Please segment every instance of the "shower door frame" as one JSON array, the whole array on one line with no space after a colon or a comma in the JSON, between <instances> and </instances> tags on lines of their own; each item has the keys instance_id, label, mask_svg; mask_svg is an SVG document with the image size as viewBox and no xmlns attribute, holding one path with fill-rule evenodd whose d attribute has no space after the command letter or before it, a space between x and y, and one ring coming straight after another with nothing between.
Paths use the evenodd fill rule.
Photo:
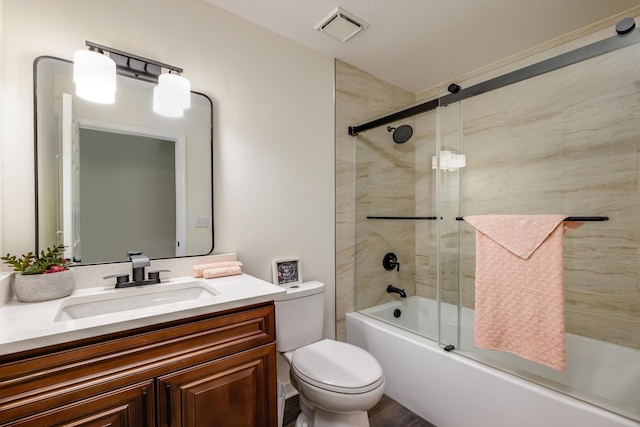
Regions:
<instances>
[{"instance_id":1,"label":"shower door frame","mask_svg":"<svg viewBox=\"0 0 640 427\"><path fill-rule=\"evenodd\" d=\"M536 63L505 74L456 92L402 109L372 120L348 127L348 134L355 137L361 132L391 123L395 121L406 119L435 109L439 106L446 106L453 103L482 94L525 80L563 68L617 50L640 43L640 28L636 28L625 34L619 34Z\"/></svg>"}]
</instances>

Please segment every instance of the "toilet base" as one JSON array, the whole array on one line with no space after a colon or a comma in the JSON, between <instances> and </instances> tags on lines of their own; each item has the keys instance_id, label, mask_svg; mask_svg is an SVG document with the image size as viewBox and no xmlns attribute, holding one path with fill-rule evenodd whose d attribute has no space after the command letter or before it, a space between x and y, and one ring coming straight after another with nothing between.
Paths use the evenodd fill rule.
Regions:
<instances>
[{"instance_id":1,"label":"toilet base","mask_svg":"<svg viewBox=\"0 0 640 427\"><path fill-rule=\"evenodd\" d=\"M302 411L296 421L296 427L370 427L367 411L359 411L347 413L337 413L327 411L310 403L305 396L299 393L299 398L300 406Z\"/></svg>"},{"instance_id":2,"label":"toilet base","mask_svg":"<svg viewBox=\"0 0 640 427\"><path fill-rule=\"evenodd\" d=\"M302 413L300 413L296 420L296 422L295 427L310 427L314 424Z\"/></svg>"},{"instance_id":3,"label":"toilet base","mask_svg":"<svg viewBox=\"0 0 640 427\"><path fill-rule=\"evenodd\" d=\"M347 414L335 414L316 410L315 413L314 421L312 422L307 419L303 413L300 413L296 421L296 427L370 427L367 412L362 412Z\"/></svg>"}]
</instances>

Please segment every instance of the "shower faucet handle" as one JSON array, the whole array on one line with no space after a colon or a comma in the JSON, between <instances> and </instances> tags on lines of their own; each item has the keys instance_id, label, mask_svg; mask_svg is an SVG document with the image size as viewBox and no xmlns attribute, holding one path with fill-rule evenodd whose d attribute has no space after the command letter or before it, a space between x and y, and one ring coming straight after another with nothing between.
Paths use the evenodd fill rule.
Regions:
<instances>
[{"instance_id":1,"label":"shower faucet handle","mask_svg":"<svg viewBox=\"0 0 640 427\"><path fill-rule=\"evenodd\" d=\"M398 262L397 257L394 253L387 253L384 257L382 263L385 270L390 271L394 269L395 268L398 272L400 267L400 263Z\"/></svg>"}]
</instances>

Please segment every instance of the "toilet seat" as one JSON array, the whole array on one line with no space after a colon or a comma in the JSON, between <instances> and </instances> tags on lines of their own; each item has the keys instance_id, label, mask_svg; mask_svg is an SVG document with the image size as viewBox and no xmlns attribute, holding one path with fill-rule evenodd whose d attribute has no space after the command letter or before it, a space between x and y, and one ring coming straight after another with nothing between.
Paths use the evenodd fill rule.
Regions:
<instances>
[{"instance_id":1,"label":"toilet seat","mask_svg":"<svg viewBox=\"0 0 640 427\"><path fill-rule=\"evenodd\" d=\"M345 394L359 394L366 393L379 387L384 381L382 368L377 360L370 354L361 348L347 343L330 340L322 340L293 351L291 358L291 368L299 379L313 386L329 391Z\"/></svg>"}]
</instances>

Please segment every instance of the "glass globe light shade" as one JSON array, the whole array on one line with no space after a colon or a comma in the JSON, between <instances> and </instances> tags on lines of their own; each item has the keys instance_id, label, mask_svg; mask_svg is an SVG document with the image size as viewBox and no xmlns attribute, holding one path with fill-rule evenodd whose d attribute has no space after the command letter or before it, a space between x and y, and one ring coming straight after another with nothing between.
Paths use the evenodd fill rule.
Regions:
<instances>
[{"instance_id":1,"label":"glass globe light shade","mask_svg":"<svg viewBox=\"0 0 640 427\"><path fill-rule=\"evenodd\" d=\"M96 51L84 50L74 52L73 80L76 86L76 94L81 98L93 102L105 104L110 104L115 102L116 81L116 64L112 59Z\"/></svg>"},{"instance_id":2,"label":"glass globe light shade","mask_svg":"<svg viewBox=\"0 0 640 427\"><path fill-rule=\"evenodd\" d=\"M190 81L180 75L167 73L159 75L158 84L154 89L153 107L155 113L168 117L182 117L185 109L190 107Z\"/></svg>"}]
</instances>

